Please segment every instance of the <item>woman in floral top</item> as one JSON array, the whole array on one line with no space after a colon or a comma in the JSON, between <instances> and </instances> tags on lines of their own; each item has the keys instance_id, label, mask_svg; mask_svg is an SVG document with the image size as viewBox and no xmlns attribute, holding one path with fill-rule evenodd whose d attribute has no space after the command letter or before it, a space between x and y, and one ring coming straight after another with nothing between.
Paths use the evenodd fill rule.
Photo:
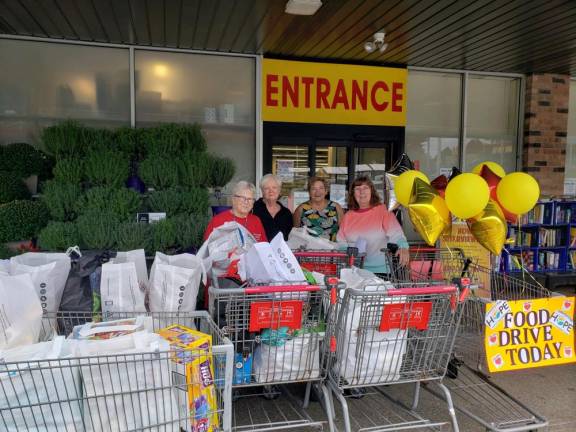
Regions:
<instances>
[{"instance_id":1,"label":"woman in floral top","mask_svg":"<svg viewBox=\"0 0 576 432\"><path fill-rule=\"evenodd\" d=\"M311 234L326 238L332 241L336 241L336 235L339 228L339 224L343 217L343 211L341 207L338 203L331 201L326 198L328 190L327 182L323 178L315 177L311 177L308 182L309 201L302 204L297 207L293 215L294 227L306 227Z\"/></svg>"}]
</instances>

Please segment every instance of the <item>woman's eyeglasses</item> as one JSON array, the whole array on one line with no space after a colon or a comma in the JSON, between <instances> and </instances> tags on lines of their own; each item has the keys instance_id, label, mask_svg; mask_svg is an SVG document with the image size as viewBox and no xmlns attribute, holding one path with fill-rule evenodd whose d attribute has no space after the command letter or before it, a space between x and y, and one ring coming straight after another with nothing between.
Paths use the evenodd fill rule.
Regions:
<instances>
[{"instance_id":1,"label":"woman's eyeglasses","mask_svg":"<svg viewBox=\"0 0 576 432\"><path fill-rule=\"evenodd\" d=\"M255 200L254 198L246 197L238 195L233 195L233 197L238 199L242 202L249 204L249 203L253 203Z\"/></svg>"}]
</instances>

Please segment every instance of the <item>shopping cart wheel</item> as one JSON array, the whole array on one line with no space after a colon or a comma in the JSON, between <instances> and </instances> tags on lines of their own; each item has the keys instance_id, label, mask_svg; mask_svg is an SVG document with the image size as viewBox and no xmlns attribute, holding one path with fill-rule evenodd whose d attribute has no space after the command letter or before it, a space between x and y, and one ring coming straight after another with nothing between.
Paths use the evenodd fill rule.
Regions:
<instances>
[{"instance_id":1,"label":"shopping cart wheel","mask_svg":"<svg viewBox=\"0 0 576 432\"><path fill-rule=\"evenodd\" d=\"M278 386L274 385L267 385L269 386L264 386L262 395L265 399L269 400L273 400L279 398L280 394L280 390Z\"/></svg>"},{"instance_id":2,"label":"shopping cart wheel","mask_svg":"<svg viewBox=\"0 0 576 432\"><path fill-rule=\"evenodd\" d=\"M353 388L345 389L344 391L344 395L351 398L355 399L359 399L363 398L366 394L367 392L366 388L363 388L359 387L357 388Z\"/></svg>"},{"instance_id":3,"label":"shopping cart wheel","mask_svg":"<svg viewBox=\"0 0 576 432\"><path fill-rule=\"evenodd\" d=\"M449 362L447 367L446 376L449 378L456 379L458 376L458 368L463 365L463 361L455 357L453 357Z\"/></svg>"}]
</instances>

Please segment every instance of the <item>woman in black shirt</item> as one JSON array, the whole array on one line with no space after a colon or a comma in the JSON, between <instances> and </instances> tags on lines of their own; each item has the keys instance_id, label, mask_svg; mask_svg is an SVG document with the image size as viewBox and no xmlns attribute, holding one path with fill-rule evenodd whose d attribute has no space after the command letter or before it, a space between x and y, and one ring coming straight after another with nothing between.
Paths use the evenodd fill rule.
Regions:
<instances>
[{"instance_id":1,"label":"woman in black shirt","mask_svg":"<svg viewBox=\"0 0 576 432\"><path fill-rule=\"evenodd\" d=\"M280 196L281 186L281 182L279 178L272 174L267 174L260 180L260 186L262 193L262 197L255 202L253 209L253 214L259 217L264 227L269 242L275 237L278 232L282 232L284 239L287 240L293 224L291 211L283 206L278 200Z\"/></svg>"}]
</instances>

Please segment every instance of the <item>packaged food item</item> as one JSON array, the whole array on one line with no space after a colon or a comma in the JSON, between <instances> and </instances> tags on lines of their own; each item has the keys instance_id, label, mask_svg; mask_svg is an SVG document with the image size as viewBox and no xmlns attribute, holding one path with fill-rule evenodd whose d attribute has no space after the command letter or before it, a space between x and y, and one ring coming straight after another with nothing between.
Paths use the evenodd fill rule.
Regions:
<instances>
[{"instance_id":1,"label":"packaged food item","mask_svg":"<svg viewBox=\"0 0 576 432\"><path fill-rule=\"evenodd\" d=\"M151 317L141 316L136 316L138 317L102 322L90 322L74 327L72 334L72 339L87 340L103 340L110 339L129 334L141 331L152 331L152 321Z\"/></svg>"},{"instance_id":2,"label":"packaged food item","mask_svg":"<svg viewBox=\"0 0 576 432\"><path fill-rule=\"evenodd\" d=\"M217 432L219 428L216 393L214 381L214 366L212 352L212 339L211 335L203 333L191 328L181 325L172 325L158 331L158 334L168 341L174 354L173 360L177 365L176 372L185 374L188 402L187 410L191 420L192 432Z\"/></svg>"}]
</instances>

